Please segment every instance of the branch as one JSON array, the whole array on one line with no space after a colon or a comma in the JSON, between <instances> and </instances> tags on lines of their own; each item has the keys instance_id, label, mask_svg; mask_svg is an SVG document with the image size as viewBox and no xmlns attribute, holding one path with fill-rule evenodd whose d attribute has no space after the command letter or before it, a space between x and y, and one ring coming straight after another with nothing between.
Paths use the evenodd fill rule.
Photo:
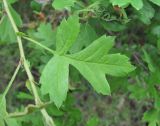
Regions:
<instances>
[{"instance_id":1,"label":"branch","mask_svg":"<svg viewBox=\"0 0 160 126\"><path fill-rule=\"evenodd\" d=\"M21 66L21 61L19 61L19 63L12 77L5 90L3 95L6 96L6 95L11 87L18 73Z\"/></svg>"},{"instance_id":2,"label":"branch","mask_svg":"<svg viewBox=\"0 0 160 126\"><path fill-rule=\"evenodd\" d=\"M53 54L55 54L55 51L49 48L35 40L34 40L31 38L24 36L21 37L39 46L44 49Z\"/></svg>"},{"instance_id":3,"label":"branch","mask_svg":"<svg viewBox=\"0 0 160 126\"><path fill-rule=\"evenodd\" d=\"M19 46L20 56L22 58L19 58L23 60L22 61L23 64L28 77L31 84L31 86L35 100L35 104L37 105L41 105L42 103L42 101L41 101L37 91L36 87L34 83L34 79L29 67L29 66L26 60L23 47L21 37L19 36L17 36L17 41ZM15 33L18 33L19 31L12 16L8 6L7 0L3 0L4 7L6 12L8 16L10 21ZM41 112L46 121L47 126L55 126L55 125L52 119L48 114L45 109L42 109ZM48 120L50 121L47 121Z\"/></svg>"}]
</instances>

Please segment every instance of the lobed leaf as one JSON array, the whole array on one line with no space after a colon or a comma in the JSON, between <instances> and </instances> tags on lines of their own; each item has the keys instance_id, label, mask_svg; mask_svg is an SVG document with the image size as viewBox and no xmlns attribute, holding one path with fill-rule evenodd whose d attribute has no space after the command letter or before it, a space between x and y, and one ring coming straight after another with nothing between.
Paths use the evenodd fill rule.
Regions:
<instances>
[{"instance_id":1,"label":"lobed leaf","mask_svg":"<svg viewBox=\"0 0 160 126\"><path fill-rule=\"evenodd\" d=\"M43 93L44 94L45 94L49 93L50 99L55 103L57 107L60 107L66 97L68 89L68 84L69 64L70 64L77 68L80 73L88 80L96 91L105 95L110 95L110 87L107 80L106 79L105 75L108 74L115 76L122 76L134 70L134 67L130 64L129 59L129 58L123 55L119 54L108 54L109 50L113 47L115 37L111 36L107 36L107 37L104 35L93 42L93 43L83 50L77 53L64 55L59 56L59 54L52 58L45 67L42 73L42 75L40 81L42 85L41 89Z\"/></svg>"}]
</instances>

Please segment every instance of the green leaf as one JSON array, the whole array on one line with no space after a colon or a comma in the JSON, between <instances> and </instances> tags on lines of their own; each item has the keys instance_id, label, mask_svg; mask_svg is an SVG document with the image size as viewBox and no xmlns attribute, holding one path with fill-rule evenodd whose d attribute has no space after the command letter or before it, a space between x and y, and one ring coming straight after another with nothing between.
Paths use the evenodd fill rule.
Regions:
<instances>
[{"instance_id":1,"label":"green leaf","mask_svg":"<svg viewBox=\"0 0 160 126\"><path fill-rule=\"evenodd\" d=\"M0 40L2 44L5 43L11 43L16 42L16 35L10 22L9 18L6 16L4 16L1 20L3 21L1 22L0 23ZM11 5L9 5L9 7L11 14L12 15L17 26L20 26L18 27L22 26L23 23L22 22L20 15L13 9ZM15 1L11 1L11 3L13 2Z\"/></svg>"},{"instance_id":2,"label":"green leaf","mask_svg":"<svg viewBox=\"0 0 160 126\"><path fill-rule=\"evenodd\" d=\"M8 126L19 126L19 125L16 120L17 119L11 118L6 118L5 121L7 125Z\"/></svg>"},{"instance_id":3,"label":"green leaf","mask_svg":"<svg viewBox=\"0 0 160 126\"><path fill-rule=\"evenodd\" d=\"M0 119L6 118L5 117L7 113L6 110L6 100L4 95L0 95Z\"/></svg>"},{"instance_id":4,"label":"green leaf","mask_svg":"<svg viewBox=\"0 0 160 126\"><path fill-rule=\"evenodd\" d=\"M114 43L114 41L115 37L109 36L107 37L104 35L102 36L93 42L93 43L83 50L77 53L71 55L72 58L77 59L83 61L89 61L91 60L98 61L97 58L98 60L100 56L101 59L104 55L105 57L107 53L108 55L109 50L113 47Z\"/></svg>"},{"instance_id":5,"label":"green leaf","mask_svg":"<svg viewBox=\"0 0 160 126\"><path fill-rule=\"evenodd\" d=\"M142 0L131 0L131 5L138 10L139 10L143 7L143 3Z\"/></svg>"},{"instance_id":6,"label":"green leaf","mask_svg":"<svg viewBox=\"0 0 160 126\"><path fill-rule=\"evenodd\" d=\"M74 5L75 0L54 0L54 3L53 1L52 6L56 9L61 10L65 8L66 9L70 9L70 7Z\"/></svg>"},{"instance_id":7,"label":"green leaf","mask_svg":"<svg viewBox=\"0 0 160 126\"><path fill-rule=\"evenodd\" d=\"M156 92L154 98L155 96L155 101L154 105L157 110L160 110L160 97L159 93Z\"/></svg>"},{"instance_id":8,"label":"green leaf","mask_svg":"<svg viewBox=\"0 0 160 126\"><path fill-rule=\"evenodd\" d=\"M114 21L110 22L107 22L102 20L101 22L100 20L100 24L104 27L103 28L108 31L112 31L117 32L122 31L127 28L126 27L124 24L120 24L120 23Z\"/></svg>"},{"instance_id":9,"label":"green leaf","mask_svg":"<svg viewBox=\"0 0 160 126\"><path fill-rule=\"evenodd\" d=\"M55 33L52 29L52 27L50 23L41 23L39 27L38 28L36 33L34 33L34 36L38 39L39 39L42 44L48 47L55 45Z\"/></svg>"},{"instance_id":10,"label":"green leaf","mask_svg":"<svg viewBox=\"0 0 160 126\"><path fill-rule=\"evenodd\" d=\"M98 93L101 93L105 95L110 95L110 88L107 80L106 79L105 75L104 73L98 65L90 63L73 60L72 62L71 60L71 64L78 69L81 74L87 79Z\"/></svg>"},{"instance_id":11,"label":"green leaf","mask_svg":"<svg viewBox=\"0 0 160 126\"><path fill-rule=\"evenodd\" d=\"M0 126L5 126L4 120L2 119L0 119Z\"/></svg>"},{"instance_id":12,"label":"green leaf","mask_svg":"<svg viewBox=\"0 0 160 126\"><path fill-rule=\"evenodd\" d=\"M103 62L105 65L101 67L105 67L103 69L105 73L113 76L123 76L127 75L127 74L135 69L136 68L131 65L128 57L124 55L122 55L118 53L116 54L109 54L103 57L100 62L101 63Z\"/></svg>"},{"instance_id":13,"label":"green leaf","mask_svg":"<svg viewBox=\"0 0 160 126\"><path fill-rule=\"evenodd\" d=\"M15 11L11 5L9 5L9 8L12 16L17 26L20 26L18 27L22 26L23 23L21 18L19 14Z\"/></svg>"},{"instance_id":14,"label":"green leaf","mask_svg":"<svg viewBox=\"0 0 160 126\"><path fill-rule=\"evenodd\" d=\"M118 5L119 7L123 7L129 5L127 4L131 4L134 8L138 10L142 8L143 7L143 3L142 0L110 0L110 2L114 5Z\"/></svg>"},{"instance_id":15,"label":"green leaf","mask_svg":"<svg viewBox=\"0 0 160 126\"><path fill-rule=\"evenodd\" d=\"M110 2L114 5L119 5L117 6L121 7L125 6L130 3L130 0L110 0Z\"/></svg>"},{"instance_id":16,"label":"green leaf","mask_svg":"<svg viewBox=\"0 0 160 126\"><path fill-rule=\"evenodd\" d=\"M143 121L148 122L149 122L149 126L157 126L158 122L159 124L160 116L160 112L155 109L151 109L153 110L150 110L144 113L143 117Z\"/></svg>"},{"instance_id":17,"label":"green leaf","mask_svg":"<svg viewBox=\"0 0 160 126\"><path fill-rule=\"evenodd\" d=\"M51 101L54 101L57 107L60 107L62 103L65 99L67 94L68 87L67 83L68 79L68 70L69 64L73 65L74 67L78 69L81 74L89 81L96 91L105 95L110 94L110 88L107 80L106 79L105 74L108 74L116 76L121 76L125 75L135 69L134 68L130 63L129 60L126 56L119 54L108 54L109 50L113 47L115 37L109 36L107 37L104 35L93 42L93 43L83 50L77 53L68 55L59 56L57 55L51 59L47 65L45 67L42 73L42 75L40 81L42 85L41 89L43 94L45 94L49 93Z\"/></svg>"},{"instance_id":18,"label":"green leaf","mask_svg":"<svg viewBox=\"0 0 160 126\"><path fill-rule=\"evenodd\" d=\"M123 76L135 69L134 68L130 63L128 58L126 56L119 54L108 54L108 52L112 47L114 43L114 37L108 36L109 37L103 36L93 42L92 44L85 49L78 53L70 55L68 60L70 60L70 63L79 70L82 75L89 81L97 92L104 94L110 94L110 88L108 83L105 77L105 74L109 74L115 76Z\"/></svg>"},{"instance_id":19,"label":"green leaf","mask_svg":"<svg viewBox=\"0 0 160 126\"><path fill-rule=\"evenodd\" d=\"M87 46L97 38L97 35L94 29L88 24L84 24L84 26L82 23L80 30L80 32L75 42L70 50L71 53L74 53L79 51L83 48Z\"/></svg>"},{"instance_id":20,"label":"green leaf","mask_svg":"<svg viewBox=\"0 0 160 126\"><path fill-rule=\"evenodd\" d=\"M16 97L19 99L24 100L34 100L33 96L30 94L23 92L19 92Z\"/></svg>"},{"instance_id":21,"label":"green leaf","mask_svg":"<svg viewBox=\"0 0 160 126\"><path fill-rule=\"evenodd\" d=\"M94 116L95 117L90 118L87 122L86 126L98 126L100 122L100 119L98 117Z\"/></svg>"},{"instance_id":22,"label":"green leaf","mask_svg":"<svg viewBox=\"0 0 160 126\"><path fill-rule=\"evenodd\" d=\"M10 4L12 4L18 1L16 0L8 0L9 5Z\"/></svg>"},{"instance_id":23,"label":"green leaf","mask_svg":"<svg viewBox=\"0 0 160 126\"><path fill-rule=\"evenodd\" d=\"M65 18L61 23L61 24L58 28L56 36L56 49L59 54L65 54L71 47L75 41L77 37L80 30L79 18L76 16L71 16L66 22Z\"/></svg>"},{"instance_id":24,"label":"green leaf","mask_svg":"<svg viewBox=\"0 0 160 126\"><path fill-rule=\"evenodd\" d=\"M8 114L6 110L6 102L5 95L3 94L1 95L0 96L0 126L5 126L4 120L6 122L7 126L19 126L16 120L11 118L8 118Z\"/></svg>"},{"instance_id":25,"label":"green leaf","mask_svg":"<svg viewBox=\"0 0 160 126\"><path fill-rule=\"evenodd\" d=\"M109 50L113 47L114 43L114 37L108 36L109 37L103 36L93 42L92 44L85 49L78 53L71 55L70 55L72 59L74 59L73 61L79 61L79 63L85 63L89 65L92 65L93 69L94 67L98 67L100 69L102 69L103 73L106 73L115 76L123 76L125 75L134 69L134 67L130 64L129 60L126 56L119 54L108 54ZM76 64L73 62L74 66Z\"/></svg>"},{"instance_id":26,"label":"green leaf","mask_svg":"<svg viewBox=\"0 0 160 126\"><path fill-rule=\"evenodd\" d=\"M155 25L157 26L154 26L152 30L152 34L153 34L160 38L160 25Z\"/></svg>"},{"instance_id":27,"label":"green leaf","mask_svg":"<svg viewBox=\"0 0 160 126\"><path fill-rule=\"evenodd\" d=\"M143 8L138 11L138 17L142 22L146 24L150 24L151 23L151 19L154 17L155 11L153 7L151 6L149 2L145 1L144 0L144 4Z\"/></svg>"},{"instance_id":28,"label":"green leaf","mask_svg":"<svg viewBox=\"0 0 160 126\"><path fill-rule=\"evenodd\" d=\"M68 79L69 69L69 65L63 57L59 56L56 56L52 58L45 67L42 73L42 75L40 79L40 83L42 84L41 90L43 94L45 94L49 93L50 99L50 100L54 102L57 107L59 108L63 102L66 98L68 89Z\"/></svg>"},{"instance_id":29,"label":"green leaf","mask_svg":"<svg viewBox=\"0 0 160 126\"><path fill-rule=\"evenodd\" d=\"M128 86L128 89L131 93L129 97L130 99L134 99L139 100L145 99L148 92L147 92L146 88L142 87L144 86L139 85L136 83L137 84Z\"/></svg>"},{"instance_id":30,"label":"green leaf","mask_svg":"<svg viewBox=\"0 0 160 126\"><path fill-rule=\"evenodd\" d=\"M160 6L160 0L150 0L150 1L159 6Z\"/></svg>"},{"instance_id":31,"label":"green leaf","mask_svg":"<svg viewBox=\"0 0 160 126\"><path fill-rule=\"evenodd\" d=\"M53 104L51 104L46 107L48 108L46 108L49 114L49 115L57 117L63 116L65 113L64 111L57 109L57 107Z\"/></svg>"},{"instance_id":32,"label":"green leaf","mask_svg":"<svg viewBox=\"0 0 160 126\"><path fill-rule=\"evenodd\" d=\"M9 20L7 16L4 16L0 25L0 39L1 43L11 43L16 42L16 35Z\"/></svg>"},{"instance_id":33,"label":"green leaf","mask_svg":"<svg viewBox=\"0 0 160 126\"><path fill-rule=\"evenodd\" d=\"M21 117L17 119L24 123L25 124L21 126L27 126L25 125L31 124L31 126L44 126L44 120L43 120L40 112L38 110L37 112L31 113L28 115L26 115L22 117Z\"/></svg>"}]
</instances>

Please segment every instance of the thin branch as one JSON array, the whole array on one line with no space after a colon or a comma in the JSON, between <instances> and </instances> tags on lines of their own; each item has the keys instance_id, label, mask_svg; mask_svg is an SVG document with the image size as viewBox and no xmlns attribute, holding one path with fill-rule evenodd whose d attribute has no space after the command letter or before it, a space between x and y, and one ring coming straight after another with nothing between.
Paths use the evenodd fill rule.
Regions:
<instances>
[{"instance_id":1,"label":"thin branch","mask_svg":"<svg viewBox=\"0 0 160 126\"><path fill-rule=\"evenodd\" d=\"M40 100L38 94L36 90L36 88L33 82L34 82L34 80L30 70L27 62L26 61L24 52L21 38L20 36L17 36L17 41L19 46L20 54L23 64L27 74L32 87L34 98L35 96L35 102L38 103L39 103ZM4 6L7 14L11 23L15 33L18 33L19 31L10 12L8 4L6 0L3 0Z\"/></svg>"},{"instance_id":2,"label":"thin branch","mask_svg":"<svg viewBox=\"0 0 160 126\"><path fill-rule=\"evenodd\" d=\"M20 61L12 77L5 90L3 94L2 95L1 99L0 100L0 108L3 103L2 101L4 100L6 96L14 81L18 73L21 66L21 62Z\"/></svg>"},{"instance_id":3,"label":"thin branch","mask_svg":"<svg viewBox=\"0 0 160 126\"><path fill-rule=\"evenodd\" d=\"M17 41L19 46L20 54L22 61L23 64L28 77L31 84L31 86L35 100L35 104L37 105L41 105L42 103L42 101L41 101L37 91L36 87L34 83L34 79L29 67L29 66L26 60L23 47L21 37L19 36L17 36ZM3 0L4 7L6 12L8 16L10 21L15 33L19 33L19 31L12 16L10 11L9 8L7 1L8 0ZM41 112L42 114L45 119L45 120L49 120L49 122L46 121L47 126L55 126L55 125L52 119L48 114L45 109L42 109ZM47 114L48 116L45 115Z\"/></svg>"},{"instance_id":4,"label":"thin branch","mask_svg":"<svg viewBox=\"0 0 160 126\"><path fill-rule=\"evenodd\" d=\"M4 95L5 97L11 87L18 73L21 66L21 61L19 61L19 63L10 81L5 89L3 96Z\"/></svg>"},{"instance_id":5,"label":"thin branch","mask_svg":"<svg viewBox=\"0 0 160 126\"><path fill-rule=\"evenodd\" d=\"M53 54L55 54L55 51L42 44L35 40L34 40L31 38L24 36L21 37L39 46L44 49Z\"/></svg>"}]
</instances>

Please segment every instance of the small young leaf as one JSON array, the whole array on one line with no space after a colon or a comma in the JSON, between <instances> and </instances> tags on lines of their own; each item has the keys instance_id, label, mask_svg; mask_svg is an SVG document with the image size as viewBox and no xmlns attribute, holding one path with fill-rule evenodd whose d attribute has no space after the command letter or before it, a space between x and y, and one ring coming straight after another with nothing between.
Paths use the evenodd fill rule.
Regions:
<instances>
[{"instance_id":1,"label":"small young leaf","mask_svg":"<svg viewBox=\"0 0 160 126\"><path fill-rule=\"evenodd\" d=\"M110 1L114 6L117 5L120 7L126 6L126 5L130 3L130 0L110 0Z\"/></svg>"},{"instance_id":2,"label":"small young leaf","mask_svg":"<svg viewBox=\"0 0 160 126\"><path fill-rule=\"evenodd\" d=\"M138 17L142 22L146 24L150 24L151 23L151 19L154 17L155 11L154 9L149 2L145 1L144 0L144 4L143 8L138 11Z\"/></svg>"},{"instance_id":3,"label":"small young leaf","mask_svg":"<svg viewBox=\"0 0 160 126\"><path fill-rule=\"evenodd\" d=\"M143 3L142 0L131 0L131 5L138 10L139 10L143 7Z\"/></svg>"},{"instance_id":4,"label":"small young leaf","mask_svg":"<svg viewBox=\"0 0 160 126\"><path fill-rule=\"evenodd\" d=\"M11 43L18 41L16 39L16 35L11 24L9 19L8 16L4 16L2 19L2 22L0 22L0 39L1 43L6 43L4 42ZM8 5L11 13L15 21L16 25L20 27L21 25L22 27L22 21L20 15L15 11L11 5ZM10 1L11 3L15 1Z\"/></svg>"},{"instance_id":5,"label":"small young leaf","mask_svg":"<svg viewBox=\"0 0 160 126\"><path fill-rule=\"evenodd\" d=\"M65 9L69 9L70 7L74 5L75 0L54 0L54 3L53 1L52 6L56 9L61 10L65 8Z\"/></svg>"},{"instance_id":6,"label":"small young leaf","mask_svg":"<svg viewBox=\"0 0 160 126\"><path fill-rule=\"evenodd\" d=\"M44 24L46 23L41 23L37 30L37 32L33 35L38 39L39 39L41 43L48 47L50 47L54 45L55 43L55 33L52 29L52 27L50 23Z\"/></svg>"},{"instance_id":7,"label":"small young leaf","mask_svg":"<svg viewBox=\"0 0 160 126\"><path fill-rule=\"evenodd\" d=\"M18 27L22 26L23 23L21 18L19 14L15 11L11 5L9 5L9 8L12 15L17 26L20 26Z\"/></svg>"},{"instance_id":8,"label":"small young leaf","mask_svg":"<svg viewBox=\"0 0 160 126\"><path fill-rule=\"evenodd\" d=\"M1 23L0 26L0 40L2 44L8 42L6 43L11 43L16 42L16 35L14 31L10 22L10 21L7 16L3 16L5 17L3 18Z\"/></svg>"},{"instance_id":9,"label":"small young leaf","mask_svg":"<svg viewBox=\"0 0 160 126\"><path fill-rule=\"evenodd\" d=\"M129 4L131 4L135 9L139 10L143 7L143 3L142 0L110 0L110 2L114 5L118 5L119 7L123 7Z\"/></svg>"}]
</instances>

